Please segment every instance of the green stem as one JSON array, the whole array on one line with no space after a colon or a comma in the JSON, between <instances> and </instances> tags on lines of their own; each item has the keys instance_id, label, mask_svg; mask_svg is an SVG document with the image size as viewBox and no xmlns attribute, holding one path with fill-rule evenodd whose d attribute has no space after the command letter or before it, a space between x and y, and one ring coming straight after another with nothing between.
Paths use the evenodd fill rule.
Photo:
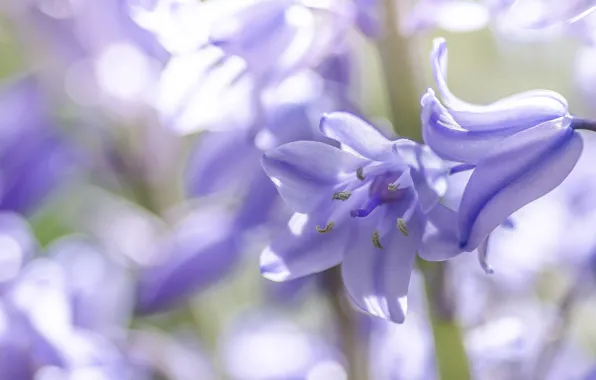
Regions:
<instances>
[{"instance_id":1,"label":"green stem","mask_svg":"<svg viewBox=\"0 0 596 380\"><path fill-rule=\"evenodd\" d=\"M395 0L383 0L384 34L378 43L378 48L386 81L387 95L391 111L391 121L395 129L410 137L420 138L420 119L419 90L416 84L416 73L412 65L410 45L407 38L399 34L397 7ZM446 278L446 267L444 263L431 264L419 261L425 280L429 314L429 318L432 326L438 375L440 380L465 380L470 378L469 365L462 338L462 333L454 314L454 304L447 293Z\"/></svg>"},{"instance_id":2,"label":"green stem","mask_svg":"<svg viewBox=\"0 0 596 380\"><path fill-rule=\"evenodd\" d=\"M461 380L470 379L468 360L463 342L462 331L455 318L455 306L448 292L449 288L446 283L446 266L444 262L433 264L420 262L425 282L429 317L433 332L437 370L439 379L446 380L456 379Z\"/></svg>"},{"instance_id":3,"label":"green stem","mask_svg":"<svg viewBox=\"0 0 596 380\"><path fill-rule=\"evenodd\" d=\"M420 138L419 89L416 83L416 75L411 58L412 54L408 39L399 33L398 24L397 5L395 0L383 0L384 9L381 10L384 18L384 27L383 34L377 43L385 80L391 115L390 117L395 131L414 138Z\"/></svg>"}]
</instances>

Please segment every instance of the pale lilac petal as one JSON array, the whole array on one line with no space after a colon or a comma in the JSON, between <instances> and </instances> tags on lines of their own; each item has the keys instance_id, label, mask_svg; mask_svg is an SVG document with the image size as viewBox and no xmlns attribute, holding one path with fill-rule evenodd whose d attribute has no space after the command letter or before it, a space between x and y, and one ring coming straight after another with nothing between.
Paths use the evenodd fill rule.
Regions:
<instances>
[{"instance_id":1,"label":"pale lilac petal","mask_svg":"<svg viewBox=\"0 0 596 380\"><path fill-rule=\"evenodd\" d=\"M237 189L239 185L244 186L248 174L261 170L258 164L258 157L262 154L251 142L245 134L237 131L223 131L219 132L208 132L203 135L200 142L192 153L187 164L186 173L186 188L189 195L198 197L228 190Z\"/></svg>"},{"instance_id":2,"label":"pale lilac petal","mask_svg":"<svg viewBox=\"0 0 596 380\"><path fill-rule=\"evenodd\" d=\"M447 168L444 162L427 146L421 145L407 139L400 139L394 142L393 149L409 167L409 171L418 195L418 199L423 211L426 212L436 205L440 197L446 193L447 189Z\"/></svg>"},{"instance_id":3,"label":"pale lilac petal","mask_svg":"<svg viewBox=\"0 0 596 380\"><path fill-rule=\"evenodd\" d=\"M295 214L291 219L286 227L261 254L260 262L261 272L265 278L278 282L291 280L328 269L340 263L342 259L345 248L348 243L350 232L350 228L334 228L326 234L317 232L315 226L320 224L304 214Z\"/></svg>"},{"instance_id":4,"label":"pale lilac petal","mask_svg":"<svg viewBox=\"0 0 596 380\"><path fill-rule=\"evenodd\" d=\"M371 236L364 231L374 231L361 228L351 242L342 262L342 274L349 296L357 306L372 315L399 323L404 323L407 310L407 296L410 278L423 229L423 215L413 197L402 214L390 209L384 217L383 222L392 229L381 235L382 249L374 247ZM397 217L403 217L406 223L408 232L407 236L397 228Z\"/></svg>"},{"instance_id":5,"label":"pale lilac petal","mask_svg":"<svg viewBox=\"0 0 596 380\"><path fill-rule=\"evenodd\" d=\"M137 306L139 312L147 314L165 310L175 306L196 292L217 282L232 270L240 252L237 242L237 231L233 230L232 220L225 210L217 207L208 207L192 214L179 224L163 244L162 250L166 258L162 263L144 270L138 274L139 278Z\"/></svg>"},{"instance_id":6,"label":"pale lilac petal","mask_svg":"<svg viewBox=\"0 0 596 380\"><path fill-rule=\"evenodd\" d=\"M459 211L460 245L467 251L473 250L499 225L516 210L551 191L565 179L574 167L581 153L583 145L580 135L570 128L570 118L565 117L544 123L511 137L498 146L485 158L479 162L469 181L464 193Z\"/></svg>"},{"instance_id":7,"label":"pale lilac petal","mask_svg":"<svg viewBox=\"0 0 596 380\"><path fill-rule=\"evenodd\" d=\"M540 90L528 91L501 99L488 105L474 105L461 100L451 93L447 84L446 74L447 66L447 43L442 37L434 40L433 50L431 54L431 64L438 90L445 104L456 123L464 129L471 130L495 130L512 129L510 135L520 130L529 128L537 124L566 115L568 111L567 102L564 97L554 91Z\"/></svg>"},{"instance_id":8,"label":"pale lilac petal","mask_svg":"<svg viewBox=\"0 0 596 380\"><path fill-rule=\"evenodd\" d=\"M457 213L451 209L439 203L426 215L427 221L421 245L418 250L419 256L428 261L443 261L452 258L463 251L459 246L459 241Z\"/></svg>"},{"instance_id":9,"label":"pale lilac petal","mask_svg":"<svg viewBox=\"0 0 596 380\"><path fill-rule=\"evenodd\" d=\"M369 161L323 143L308 141L299 141L283 145L264 154L262 162L265 171L278 188L280 195L289 207L297 212L308 213L318 206L322 200L332 197L334 187L348 179L353 179L358 168L364 167Z\"/></svg>"},{"instance_id":10,"label":"pale lilac petal","mask_svg":"<svg viewBox=\"0 0 596 380\"><path fill-rule=\"evenodd\" d=\"M392 155L391 149L392 143L375 128L363 120L350 113L342 112L334 112L323 115L319 127L322 134L341 143L343 148L346 147L362 156L373 160L382 161Z\"/></svg>"},{"instance_id":11,"label":"pale lilac petal","mask_svg":"<svg viewBox=\"0 0 596 380\"><path fill-rule=\"evenodd\" d=\"M439 101L435 96L433 91L429 89L426 94L422 97L422 132L425 143L432 148L437 155L446 160L471 164L475 164L480 160L492 149L504 140L512 135L512 131L507 129L499 130L465 130L454 120L451 114Z\"/></svg>"}]
</instances>

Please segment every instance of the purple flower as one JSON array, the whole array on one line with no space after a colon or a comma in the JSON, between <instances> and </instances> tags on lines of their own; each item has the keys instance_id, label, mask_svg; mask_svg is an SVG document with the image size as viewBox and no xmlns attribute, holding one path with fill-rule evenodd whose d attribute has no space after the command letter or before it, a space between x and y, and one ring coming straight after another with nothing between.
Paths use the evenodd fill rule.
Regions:
<instances>
[{"instance_id":1,"label":"purple flower","mask_svg":"<svg viewBox=\"0 0 596 380\"><path fill-rule=\"evenodd\" d=\"M231 323L221 337L218 345L219 351L227 378L235 380L323 379L347 379L344 360L339 350L327 341L321 338L320 334L316 335L302 329L293 322L276 314L273 310L265 309L243 313Z\"/></svg>"},{"instance_id":2,"label":"purple flower","mask_svg":"<svg viewBox=\"0 0 596 380\"><path fill-rule=\"evenodd\" d=\"M73 172L75 159L74 152L57 132L57 126L51 118L46 102L39 85L33 77L25 77L4 85L0 93L0 107L3 117L0 121L0 209L28 213L32 212L53 190Z\"/></svg>"},{"instance_id":3,"label":"purple flower","mask_svg":"<svg viewBox=\"0 0 596 380\"><path fill-rule=\"evenodd\" d=\"M344 282L353 301L362 309L376 316L403 323L407 307L406 300L410 276L417 251L424 249L422 239L427 213L438 203L438 196L435 190L441 183L442 163L426 148L406 139L391 141L364 121L348 113L338 112L324 115L319 128L323 134L342 143L342 150L319 142L299 141L283 145L266 153L263 157L263 167L276 186L285 203L295 212L287 227L261 254L261 271L266 278L276 281L291 280L324 270L341 263Z\"/></svg>"},{"instance_id":4,"label":"purple flower","mask_svg":"<svg viewBox=\"0 0 596 380\"><path fill-rule=\"evenodd\" d=\"M140 272L137 299L137 307L138 311L145 314L163 311L175 306L198 290L215 283L233 268L239 253L238 238L234 233L233 224L229 214L221 208L214 207L204 209L189 216L175 227L171 235L167 237L163 243L164 261Z\"/></svg>"},{"instance_id":5,"label":"purple flower","mask_svg":"<svg viewBox=\"0 0 596 380\"><path fill-rule=\"evenodd\" d=\"M86 107L93 106L106 106L110 110L117 110L120 116L144 104L154 92L152 85L156 83L157 69L169 56L151 34L139 27L131 18L128 1L120 0L109 0L98 2L91 0L83 0L76 3L58 1L56 2L32 3L28 2L12 2L9 15L14 18L17 29L25 43L24 47L40 57L42 74L48 76L48 83L55 85L58 92L62 91L75 102Z\"/></svg>"},{"instance_id":6,"label":"purple flower","mask_svg":"<svg viewBox=\"0 0 596 380\"><path fill-rule=\"evenodd\" d=\"M72 283L64 271L68 268L62 266L52 258L37 258L27 263L19 273L7 284L0 302L0 368L0 377L26 379L52 374L60 378L68 378L78 373L92 373L110 378L125 376L131 370L121 352L109 341L95 331L78 325L73 295L80 295L77 288L78 284ZM3 254L29 249L28 245L20 245L12 231L3 231ZM78 266L79 275L87 275L91 281L93 269ZM15 218L6 214L2 218ZM103 304L108 308L115 306ZM9 244L9 238L14 241ZM99 313L96 318L102 318Z\"/></svg>"},{"instance_id":7,"label":"purple flower","mask_svg":"<svg viewBox=\"0 0 596 380\"><path fill-rule=\"evenodd\" d=\"M588 128L579 120L568 115L566 100L559 94L549 91L530 91L514 95L485 106L469 104L457 98L450 92L446 83L446 41L436 38L431 56L431 62L438 88L445 105L441 103L430 88L422 98L422 119L424 139L428 146L442 158L464 164L466 168L474 170L465 188L457 214L444 207L436 216L437 225L448 228L438 228L437 241L444 243L443 248L429 251L430 256L422 256L428 259L439 260L453 256L461 250L472 251L484 243L491 232L518 209L551 191L563 181L574 167L582 151L582 139L575 129Z\"/></svg>"},{"instance_id":8,"label":"purple flower","mask_svg":"<svg viewBox=\"0 0 596 380\"><path fill-rule=\"evenodd\" d=\"M569 0L564 2L549 0L542 0L538 2L542 9L538 13L542 15L530 25L534 27L542 28L564 23L570 24L583 19L596 10L596 0Z\"/></svg>"}]
</instances>

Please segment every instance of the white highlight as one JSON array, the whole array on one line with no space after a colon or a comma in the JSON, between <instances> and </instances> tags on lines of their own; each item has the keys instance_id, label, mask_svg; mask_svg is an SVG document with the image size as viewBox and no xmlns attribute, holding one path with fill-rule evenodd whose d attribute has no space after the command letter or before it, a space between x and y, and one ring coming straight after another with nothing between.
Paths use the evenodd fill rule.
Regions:
<instances>
[{"instance_id":1,"label":"white highlight","mask_svg":"<svg viewBox=\"0 0 596 380\"><path fill-rule=\"evenodd\" d=\"M20 243L11 236L2 234L0 236L0 282L5 282L15 278L18 274L23 262L24 253Z\"/></svg>"},{"instance_id":2,"label":"white highlight","mask_svg":"<svg viewBox=\"0 0 596 380\"><path fill-rule=\"evenodd\" d=\"M149 60L138 48L131 44L124 42L109 45L105 50L103 50L95 64L96 76L100 87L106 94L122 100L132 100L140 96L148 83L151 75L151 65Z\"/></svg>"},{"instance_id":3,"label":"white highlight","mask_svg":"<svg viewBox=\"0 0 596 380\"><path fill-rule=\"evenodd\" d=\"M306 380L326 380L330 379L337 380L348 380L348 376L346 371L343 366L339 363L335 361L328 360L316 364L307 374Z\"/></svg>"},{"instance_id":4,"label":"white highlight","mask_svg":"<svg viewBox=\"0 0 596 380\"><path fill-rule=\"evenodd\" d=\"M436 22L440 28L453 32L469 32L482 29L488 24L490 18L489 11L486 7L480 4L467 1L447 2L437 11L437 18Z\"/></svg>"}]
</instances>

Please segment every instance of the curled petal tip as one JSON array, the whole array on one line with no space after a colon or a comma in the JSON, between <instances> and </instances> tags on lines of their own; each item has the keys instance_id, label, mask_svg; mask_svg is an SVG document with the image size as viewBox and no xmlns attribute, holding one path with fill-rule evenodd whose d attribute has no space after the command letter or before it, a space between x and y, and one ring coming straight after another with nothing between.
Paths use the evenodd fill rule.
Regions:
<instances>
[{"instance_id":1,"label":"curled petal tip","mask_svg":"<svg viewBox=\"0 0 596 380\"><path fill-rule=\"evenodd\" d=\"M433 39L433 47L434 49L438 49L445 45L446 45L446 39L443 37L437 37Z\"/></svg>"},{"instance_id":2,"label":"curled petal tip","mask_svg":"<svg viewBox=\"0 0 596 380\"><path fill-rule=\"evenodd\" d=\"M488 262L488 247L489 237L487 237L478 249L478 257L479 263L482 269L484 270L485 274L492 274L494 273L494 269L492 268Z\"/></svg>"}]
</instances>

